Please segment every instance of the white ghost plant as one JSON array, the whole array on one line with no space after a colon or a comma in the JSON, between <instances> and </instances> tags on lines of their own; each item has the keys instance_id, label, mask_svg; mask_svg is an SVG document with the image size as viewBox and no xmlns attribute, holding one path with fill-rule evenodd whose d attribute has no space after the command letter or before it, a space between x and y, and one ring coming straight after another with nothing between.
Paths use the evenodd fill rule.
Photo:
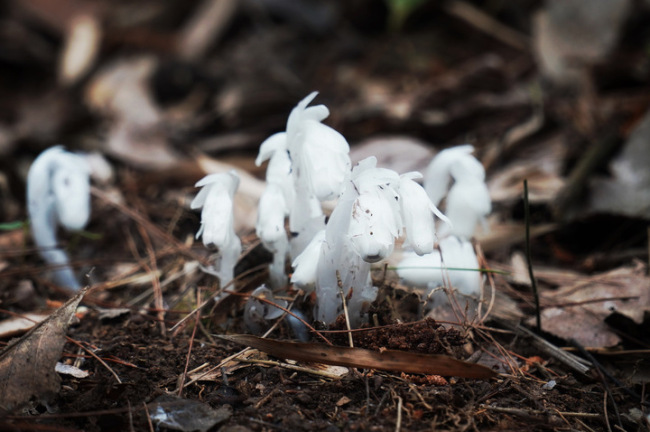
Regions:
<instances>
[{"instance_id":1,"label":"white ghost plant","mask_svg":"<svg viewBox=\"0 0 650 432\"><path fill-rule=\"evenodd\" d=\"M491 212L491 202L485 180L485 171L482 165L472 154L474 148L470 145L463 145L444 150L437 154L431 162L427 170L424 182L426 191L433 202L437 204L446 196L445 212L450 222L446 229L440 231L441 239L439 249L425 255L406 252L397 269L400 278L409 284L430 290L449 285L468 298L478 299L480 292L481 276L478 270L478 262L471 239L479 222L485 223L485 217ZM447 296L438 290L431 298L430 307L446 304ZM414 251L418 252L418 248L412 244Z\"/></svg>"},{"instance_id":2,"label":"white ghost plant","mask_svg":"<svg viewBox=\"0 0 650 432\"><path fill-rule=\"evenodd\" d=\"M280 186L274 183L268 183L266 188L260 199L258 207L258 216L256 226L256 234L261 239L262 243L266 249L273 253L273 260L269 268L271 285L273 289L278 290L285 287L287 283L287 279L285 267L286 257L289 251L289 243L285 228L285 219L288 209L283 192Z\"/></svg>"},{"instance_id":3,"label":"white ghost plant","mask_svg":"<svg viewBox=\"0 0 650 432\"><path fill-rule=\"evenodd\" d=\"M445 211L451 222L449 233L469 240L473 235L477 224L481 221L485 226L485 218L491 211L491 201L485 181L485 171L482 165L472 154L474 148L470 145L462 145L443 150L434 157L427 169L424 181L424 186L433 203L437 205L447 195L447 200ZM448 187L453 179L453 186Z\"/></svg>"},{"instance_id":4,"label":"white ghost plant","mask_svg":"<svg viewBox=\"0 0 650 432\"><path fill-rule=\"evenodd\" d=\"M404 231L431 230L421 234L432 239L435 235L434 214L439 214L424 192L420 193L413 189L418 184L405 183L405 190L401 190L402 182L418 174L410 174L403 179L394 171L376 167L376 158L372 157L363 160L352 170L352 174L326 226L324 240L315 239L294 262L295 272L295 281L307 285L313 281L315 268L315 288L317 296L316 318L329 324L333 322L343 309L338 285L339 277L348 304L349 316L352 326L359 325L368 306L376 297L377 288L372 286L370 275L370 264L386 258L392 251L396 240ZM425 206L421 206L412 198L425 196ZM406 204L402 203L403 193L408 196Z\"/></svg>"},{"instance_id":5,"label":"white ghost plant","mask_svg":"<svg viewBox=\"0 0 650 432\"><path fill-rule=\"evenodd\" d=\"M205 246L218 248L216 272L220 279L221 286L228 284L234 278L234 268L242 249L241 242L234 229L233 212L234 196L239 184L239 177L236 171L232 170L226 173L209 174L194 185L202 188L191 203L191 209L201 209L201 226L195 237L202 237Z\"/></svg>"},{"instance_id":6,"label":"white ghost plant","mask_svg":"<svg viewBox=\"0 0 650 432\"><path fill-rule=\"evenodd\" d=\"M53 269L53 281L58 285L75 290L80 290L80 284L69 265L68 255L58 247L56 236L57 224L71 231L83 229L89 220L90 212L90 169L82 156L67 151L61 146L55 146L44 151L35 160L29 170L27 181L27 202L33 238L41 256L49 264L57 267Z\"/></svg>"},{"instance_id":7,"label":"white ghost plant","mask_svg":"<svg viewBox=\"0 0 650 432\"><path fill-rule=\"evenodd\" d=\"M267 187L260 201L256 230L265 247L274 254L273 264L270 266L271 284L274 289L282 288L286 283L284 272L284 265L287 252L295 259L307 246L316 234L325 228L325 218L320 202L337 198L343 190L344 182L350 172L349 145L343 136L332 128L321 123L329 114L329 110L323 105L308 107L309 103L316 97L317 92L313 92L297 104L289 116L285 132L276 133L265 140L260 147L256 165L260 166L264 161L269 160L266 175ZM280 228L280 206L289 220L289 226L292 236L290 243L285 232L283 240L278 236L280 232L284 232L284 217ZM285 245L290 244L290 251Z\"/></svg>"},{"instance_id":8,"label":"white ghost plant","mask_svg":"<svg viewBox=\"0 0 650 432\"><path fill-rule=\"evenodd\" d=\"M289 211L289 227L293 235L291 241L291 254L293 259L301 253L316 233L324 228L325 220L320 202L337 198L343 190L344 183L350 172L349 145L343 136L332 128L321 123L329 114L329 110L324 105L308 106L318 93L313 92L297 104L290 114L287 122L286 131L274 134L263 143L256 161L258 165L266 159L270 159L268 170L274 173L267 172L267 182L281 181ZM286 178L288 172L291 179L290 184Z\"/></svg>"}]
</instances>

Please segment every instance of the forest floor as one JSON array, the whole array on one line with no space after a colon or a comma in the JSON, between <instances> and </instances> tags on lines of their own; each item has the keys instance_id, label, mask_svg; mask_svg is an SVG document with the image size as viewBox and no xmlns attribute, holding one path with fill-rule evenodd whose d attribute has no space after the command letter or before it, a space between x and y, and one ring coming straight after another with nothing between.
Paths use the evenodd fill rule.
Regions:
<instances>
[{"instance_id":1,"label":"forest floor","mask_svg":"<svg viewBox=\"0 0 650 432\"><path fill-rule=\"evenodd\" d=\"M391 1L205 1L202 9L193 2L28 1L10 1L1 6L0 57L0 343L6 346L66 302L74 294L53 285L31 239L25 202L25 176L30 163L43 149L56 144L101 156L94 164L91 221L82 233L59 233L75 269L89 287L64 335L49 327L22 346L64 345L60 362L75 368L57 375L58 391L40 391L42 383L22 388L26 401L0 417L0 430L33 431L175 430L266 431L570 430L591 431L648 430L650 363L650 295L647 193L650 180L633 168L650 160L650 150L632 143L650 141L650 35L648 6L633 1L619 23L611 18L604 30L576 24L576 43L594 56L575 59L570 48L554 42L540 22L560 26L563 19L542 2L424 1L403 23L385 7ZM373 279L380 293L370 309L371 323L352 335L355 348L441 355L487 366L496 373L489 379L463 378L291 360L293 345L286 344L286 358L219 337L249 333L241 315L250 292L267 281L269 256L255 235L255 207L264 183L264 168L253 164L261 141L284 128L291 108L314 89L332 114L325 121L349 140L353 162L375 154L380 165L398 171L425 170L432 156L442 148L471 142L485 168L493 207L488 230L479 230L475 241L485 276L486 300L481 319L468 319L463 306L425 317L421 292L402 283L390 264L373 267ZM236 168L243 177L236 205L236 227L244 246L228 296L217 304L209 300L219 288L218 279L202 271L211 254L195 237L201 218L189 205L204 174ZM0 387L7 389L14 372L54 367L35 353L36 365L14 350L0 355ZM318 325L310 344L349 346L343 320L329 330ZM290 288L284 297L310 317L314 299ZM266 338L284 342L294 337L285 321L277 321ZM617 163L641 179L636 189L614 174ZM61 66L76 53L91 66L80 72ZM539 295L538 308L529 277L527 245ZM588 31L616 41L605 50ZM530 216L526 221L523 180L528 180ZM563 67L539 66L541 58L552 59ZM96 43L74 45L79 36ZM79 29L81 15L92 24Z\"/></svg>"}]
</instances>

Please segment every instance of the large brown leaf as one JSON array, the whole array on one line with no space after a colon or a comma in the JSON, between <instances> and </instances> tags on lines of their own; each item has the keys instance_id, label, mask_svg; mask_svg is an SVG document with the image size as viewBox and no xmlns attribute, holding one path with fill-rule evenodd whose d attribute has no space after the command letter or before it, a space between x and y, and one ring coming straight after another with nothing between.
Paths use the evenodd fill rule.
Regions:
<instances>
[{"instance_id":1,"label":"large brown leaf","mask_svg":"<svg viewBox=\"0 0 650 432\"><path fill-rule=\"evenodd\" d=\"M358 348L343 347L309 343L300 343L265 339L250 335L219 335L223 339L255 348L277 357L307 362L312 362L351 367L385 370L408 373L416 373L484 379L497 375L494 371L484 366L467 362L443 355L434 355L392 350L374 351Z\"/></svg>"},{"instance_id":2,"label":"large brown leaf","mask_svg":"<svg viewBox=\"0 0 650 432\"><path fill-rule=\"evenodd\" d=\"M11 411L27 402L34 397L39 400L45 399L57 393L60 386L60 379L55 370L55 366L62 354L66 338L66 333L71 319L86 290L84 289L58 309L47 319L40 323L22 337L9 343L0 353L0 413Z\"/></svg>"}]
</instances>

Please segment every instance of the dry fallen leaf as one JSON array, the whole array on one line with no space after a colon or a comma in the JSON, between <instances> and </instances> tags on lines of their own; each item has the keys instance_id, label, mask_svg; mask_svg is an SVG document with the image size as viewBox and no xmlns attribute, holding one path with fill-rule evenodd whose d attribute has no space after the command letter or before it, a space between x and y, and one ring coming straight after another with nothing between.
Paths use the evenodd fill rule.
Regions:
<instances>
[{"instance_id":1,"label":"dry fallen leaf","mask_svg":"<svg viewBox=\"0 0 650 432\"><path fill-rule=\"evenodd\" d=\"M21 316L16 316L0 322L0 338L7 338L21 334L31 329L38 323L46 319L47 315L36 313L27 313Z\"/></svg>"},{"instance_id":2,"label":"dry fallen leaf","mask_svg":"<svg viewBox=\"0 0 650 432\"><path fill-rule=\"evenodd\" d=\"M570 285L566 285L544 298L543 303L549 303L557 307L545 307L541 314L543 330L565 339L574 339L582 345L590 347L606 347L615 345L621 341L620 337L605 324L604 319L613 312L618 312L629 317L638 323L642 322L645 311L650 311L650 279L646 275L646 266L639 262L635 267L622 267L605 273L592 276L585 276Z\"/></svg>"},{"instance_id":3,"label":"dry fallen leaf","mask_svg":"<svg viewBox=\"0 0 650 432\"><path fill-rule=\"evenodd\" d=\"M409 373L418 373L480 379L493 377L497 374L490 369L481 365L470 363L447 356L416 353L404 351L386 350L380 352L363 349L308 343L302 343L265 339L250 335L219 335L222 339L255 348L277 357L303 361L370 369L375 369Z\"/></svg>"},{"instance_id":4,"label":"dry fallen leaf","mask_svg":"<svg viewBox=\"0 0 650 432\"><path fill-rule=\"evenodd\" d=\"M0 411L10 412L33 398L45 399L57 393L60 386L60 379L55 370L55 365L62 355L67 329L77 307L87 290L84 289L58 309L47 319L40 323L21 338L10 342L0 353Z\"/></svg>"}]
</instances>

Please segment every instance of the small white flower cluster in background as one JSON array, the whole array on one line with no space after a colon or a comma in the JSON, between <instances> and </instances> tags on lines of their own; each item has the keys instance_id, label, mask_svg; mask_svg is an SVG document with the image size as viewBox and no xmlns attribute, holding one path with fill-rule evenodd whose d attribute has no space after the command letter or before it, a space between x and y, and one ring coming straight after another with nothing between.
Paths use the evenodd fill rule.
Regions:
<instances>
[{"instance_id":1,"label":"small white flower cluster in background","mask_svg":"<svg viewBox=\"0 0 650 432\"><path fill-rule=\"evenodd\" d=\"M485 180L485 170L479 161L472 155L474 148L470 145L463 145L444 150L437 154L428 166L424 181L424 187L432 201L438 205L446 195L445 212L451 224L441 230L439 249L424 255L406 251L397 269L398 274L407 284L428 289L430 298L429 307L447 306L449 299L447 293L435 289L450 285L473 303L480 295L481 273L469 269L478 269L478 262L471 240L478 223L486 225L485 218L491 211L491 202Z\"/></svg>"},{"instance_id":2,"label":"small white flower cluster in background","mask_svg":"<svg viewBox=\"0 0 650 432\"><path fill-rule=\"evenodd\" d=\"M412 250L398 272L402 278L417 285L430 287L442 280L442 267L451 265L476 269L478 265L470 240L476 224L490 212L491 203L484 183L485 173L480 163L471 155L474 147L467 145L442 151L432 162L427 171L424 188L414 180L423 177L418 171L402 174L376 166L376 158L370 156L351 168L348 143L342 135L322 122L330 113L324 105L308 106L316 96L315 91L301 101L290 113L285 131L273 135L262 143L256 162L258 166L268 160L265 191L260 199L256 231L263 244L274 256L270 269L270 284L276 293L287 288L285 265L287 256L291 256L294 271L290 281L306 292L316 292L315 318L328 324L333 323L343 310L342 292L347 303L351 325L358 326L364 320L367 309L378 293L370 278L370 265L388 257L393 251L397 239L405 234L405 245ZM202 234L204 243L216 245L222 260L218 270L222 286L230 280L241 245L232 228L232 199L238 184L236 173L208 175L196 185L204 187L192 203L192 208L202 207L202 226L197 236ZM280 312L271 310L252 299L247 305L245 316L258 333L260 320L278 316ZM466 281L461 276L450 279L474 294L479 286L479 273L470 271ZM441 253L436 249L436 216L445 222L442 232L447 236L440 244ZM321 202L338 199L330 218L326 221ZM410 272L404 263L417 267L434 265L437 269L432 272ZM435 207L447 195L447 218ZM272 292L265 288L261 295L272 298ZM291 240L284 227L287 217ZM422 260L412 263L407 260L416 258Z\"/></svg>"}]
</instances>

